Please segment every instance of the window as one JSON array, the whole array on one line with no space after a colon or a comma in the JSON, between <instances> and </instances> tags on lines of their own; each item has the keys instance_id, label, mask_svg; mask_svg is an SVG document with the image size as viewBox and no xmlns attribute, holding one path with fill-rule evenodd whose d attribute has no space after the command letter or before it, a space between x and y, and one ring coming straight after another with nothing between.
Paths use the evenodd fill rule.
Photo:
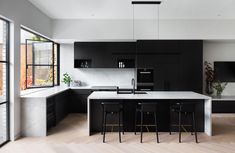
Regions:
<instances>
[{"instance_id":1,"label":"window","mask_svg":"<svg viewBox=\"0 0 235 153\"><path fill-rule=\"evenodd\" d=\"M0 146L7 142L9 139L9 22L4 20L0 18Z\"/></svg>"},{"instance_id":2,"label":"window","mask_svg":"<svg viewBox=\"0 0 235 153\"><path fill-rule=\"evenodd\" d=\"M59 72L58 74L59 68L58 60L59 54L59 44L55 43L52 41L35 34L24 29L22 29L21 32L21 90L24 90L30 88L48 87L52 87L56 85L59 85Z\"/></svg>"}]
</instances>

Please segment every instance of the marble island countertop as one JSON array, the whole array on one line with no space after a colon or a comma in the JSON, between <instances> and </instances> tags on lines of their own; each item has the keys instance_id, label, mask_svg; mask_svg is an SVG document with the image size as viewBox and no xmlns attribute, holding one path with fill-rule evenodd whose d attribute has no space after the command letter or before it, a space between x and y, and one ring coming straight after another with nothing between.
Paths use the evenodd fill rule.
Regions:
<instances>
[{"instance_id":1,"label":"marble island countertop","mask_svg":"<svg viewBox=\"0 0 235 153\"><path fill-rule=\"evenodd\" d=\"M100 91L98 92L94 92L87 98L90 99L211 99L211 97L205 95L199 94L195 92L187 91L157 91L145 92L148 94L118 94L115 92L104 92Z\"/></svg>"}]
</instances>

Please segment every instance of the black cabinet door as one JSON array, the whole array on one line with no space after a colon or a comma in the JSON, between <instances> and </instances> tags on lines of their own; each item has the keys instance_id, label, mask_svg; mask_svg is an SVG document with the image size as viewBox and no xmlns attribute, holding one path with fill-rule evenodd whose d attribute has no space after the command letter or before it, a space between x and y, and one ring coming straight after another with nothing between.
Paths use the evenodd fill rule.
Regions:
<instances>
[{"instance_id":1,"label":"black cabinet door","mask_svg":"<svg viewBox=\"0 0 235 153\"><path fill-rule=\"evenodd\" d=\"M75 42L74 45L74 58L77 59L87 59L91 60L91 68L109 68L111 67L110 62L111 64L111 50L110 52L107 48L107 43L105 42Z\"/></svg>"},{"instance_id":2,"label":"black cabinet door","mask_svg":"<svg viewBox=\"0 0 235 153\"><path fill-rule=\"evenodd\" d=\"M138 40L136 45L137 47L137 53L140 54L169 54L178 53L179 51L179 41L177 40Z\"/></svg>"},{"instance_id":3,"label":"black cabinet door","mask_svg":"<svg viewBox=\"0 0 235 153\"><path fill-rule=\"evenodd\" d=\"M82 60L86 59L91 61L91 68L117 68L118 62L118 60L123 59L135 59L135 51L136 49L135 42L75 42L74 45L74 59L78 59Z\"/></svg>"},{"instance_id":4,"label":"black cabinet door","mask_svg":"<svg viewBox=\"0 0 235 153\"><path fill-rule=\"evenodd\" d=\"M56 123L58 123L63 119L65 118L68 113L69 100L68 99L68 92L70 91L65 91L56 95L55 96L54 98L56 110Z\"/></svg>"},{"instance_id":5,"label":"black cabinet door","mask_svg":"<svg viewBox=\"0 0 235 153\"><path fill-rule=\"evenodd\" d=\"M56 125L56 118L55 107L55 103L54 98L55 98L53 95L52 97L48 97L47 100L47 111L46 109L47 113L47 130L48 130L52 127Z\"/></svg>"},{"instance_id":6,"label":"black cabinet door","mask_svg":"<svg viewBox=\"0 0 235 153\"><path fill-rule=\"evenodd\" d=\"M181 79L179 80L184 90L189 90L197 92L202 93L202 87L203 81L202 77L203 73L202 69L203 67L203 41L199 40L181 40L180 43L181 58L180 61L180 77Z\"/></svg>"},{"instance_id":7,"label":"black cabinet door","mask_svg":"<svg viewBox=\"0 0 235 153\"><path fill-rule=\"evenodd\" d=\"M82 89L72 89L70 93L72 98L71 101L69 108L70 107L69 109L71 113L87 113L87 97L90 95L91 91L92 90Z\"/></svg>"}]
</instances>

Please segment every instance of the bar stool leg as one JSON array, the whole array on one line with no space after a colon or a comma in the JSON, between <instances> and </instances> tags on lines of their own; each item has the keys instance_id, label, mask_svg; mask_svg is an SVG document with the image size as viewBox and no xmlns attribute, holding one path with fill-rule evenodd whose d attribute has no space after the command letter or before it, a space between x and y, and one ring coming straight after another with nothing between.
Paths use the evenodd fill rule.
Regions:
<instances>
[{"instance_id":1,"label":"bar stool leg","mask_svg":"<svg viewBox=\"0 0 235 153\"><path fill-rule=\"evenodd\" d=\"M172 125L171 121L171 116L172 118L171 113L170 111L169 125L169 133L171 136L171 123Z\"/></svg>"},{"instance_id":2,"label":"bar stool leg","mask_svg":"<svg viewBox=\"0 0 235 153\"><path fill-rule=\"evenodd\" d=\"M107 114L108 113L104 112L104 122L103 127L104 125L103 130L104 128L103 135L103 143L105 143L105 139L106 125L106 118Z\"/></svg>"},{"instance_id":3,"label":"bar stool leg","mask_svg":"<svg viewBox=\"0 0 235 153\"><path fill-rule=\"evenodd\" d=\"M195 117L195 113L194 112L192 113L193 119L193 126L195 135L195 139L196 143L198 143L197 134L196 124Z\"/></svg>"},{"instance_id":4,"label":"bar stool leg","mask_svg":"<svg viewBox=\"0 0 235 153\"><path fill-rule=\"evenodd\" d=\"M118 112L119 118L119 141L121 144L121 131L120 118L120 111Z\"/></svg>"},{"instance_id":5,"label":"bar stool leg","mask_svg":"<svg viewBox=\"0 0 235 153\"><path fill-rule=\"evenodd\" d=\"M102 116L102 124L101 129L102 127L101 131L101 135L103 135L103 133L104 127L103 129L104 125L104 109L103 107Z\"/></svg>"},{"instance_id":6,"label":"bar stool leg","mask_svg":"<svg viewBox=\"0 0 235 153\"><path fill-rule=\"evenodd\" d=\"M179 128L178 126L179 130L179 143L181 143L181 112L179 112Z\"/></svg>"},{"instance_id":7,"label":"bar stool leg","mask_svg":"<svg viewBox=\"0 0 235 153\"><path fill-rule=\"evenodd\" d=\"M140 142L142 143L143 131L143 112L141 110L141 138Z\"/></svg>"},{"instance_id":8,"label":"bar stool leg","mask_svg":"<svg viewBox=\"0 0 235 153\"><path fill-rule=\"evenodd\" d=\"M155 111L154 115L155 121L155 126L156 130L155 128L156 132L157 143L159 143L158 129L157 125L158 127L157 122L157 116Z\"/></svg>"},{"instance_id":9,"label":"bar stool leg","mask_svg":"<svg viewBox=\"0 0 235 153\"><path fill-rule=\"evenodd\" d=\"M134 130L134 134L136 135L137 122L137 111L135 111L135 117Z\"/></svg>"},{"instance_id":10,"label":"bar stool leg","mask_svg":"<svg viewBox=\"0 0 235 153\"><path fill-rule=\"evenodd\" d=\"M194 122L192 121L194 121L193 117L193 113L191 113L191 135L195 134L194 133Z\"/></svg>"},{"instance_id":11,"label":"bar stool leg","mask_svg":"<svg viewBox=\"0 0 235 153\"><path fill-rule=\"evenodd\" d=\"M124 136L124 115L122 110L122 132Z\"/></svg>"}]
</instances>

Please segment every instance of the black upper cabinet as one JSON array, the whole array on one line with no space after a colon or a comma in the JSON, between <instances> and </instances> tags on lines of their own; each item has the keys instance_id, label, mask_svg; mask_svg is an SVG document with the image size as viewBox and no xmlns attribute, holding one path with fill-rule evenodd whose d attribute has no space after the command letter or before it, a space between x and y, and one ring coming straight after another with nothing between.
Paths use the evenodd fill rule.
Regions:
<instances>
[{"instance_id":1,"label":"black upper cabinet","mask_svg":"<svg viewBox=\"0 0 235 153\"><path fill-rule=\"evenodd\" d=\"M74 45L74 59L75 59L74 63L74 67L77 68L118 68L119 64L117 63L120 61L127 62L127 68L130 68L135 66L132 64L135 59L135 42L75 42ZM131 61L132 63L129 62Z\"/></svg>"},{"instance_id":2,"label":"black upper cabinet","mask_svg":"<svg viewBox=\"0 0 235 153\"><path fill-rule=\"evenodd\" d=\"M171 54L179 53L179 41L177 40L138 40L136 44L137 48L137 53L140 54L155 54L159 55L164 54L162 55Z\"/></svg>"},{"instance_id":3,"label":"black upper cabinet","mask_svg":"<svg viewBox=\"0 0 235 153\"><path fill-rule=\"evenodd\" d=\"M202 92L202 73L203 64L202 66L203 40L139 40L136 42L75 42L75 51L74 55L75 59L75 67L80 68L146 68L150 68L154 69L154 90L165 90L174 91L174 90Z\"/></svg>"},{"instance_id":4,"label":"black upper cabinet","mask_svg":"<svg viewBox=\"0 0 235 153\"><path fill-rule=\"evenodd\" d=\"M179 91L191 91L202 92L202 62L203 42L200 40L138 40L137 43L137 68L154 68L154 90Z\"/></svg>"}]
</instances>

